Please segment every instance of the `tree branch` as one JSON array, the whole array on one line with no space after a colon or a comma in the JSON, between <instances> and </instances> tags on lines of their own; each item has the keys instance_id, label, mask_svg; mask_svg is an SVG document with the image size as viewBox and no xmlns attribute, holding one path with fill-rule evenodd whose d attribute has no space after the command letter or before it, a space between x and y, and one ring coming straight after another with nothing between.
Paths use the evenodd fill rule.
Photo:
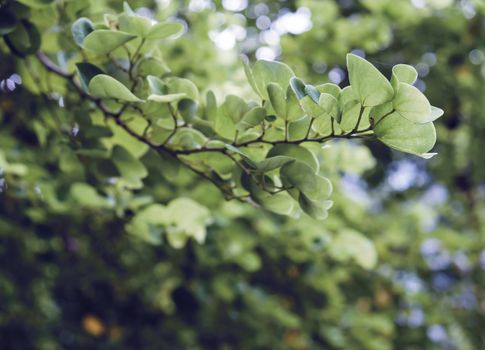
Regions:
<instances>
[{"instance_id":1,"label":"tree branch","mask_svg":"<svg viewBox=\"0 0 485 350\"><path fill-rule=\"evenodd\" d=\"M214 152L221 153L227 156L234 162L236 166L242 166L236 158L228 153L226 148L222 147L213 148L203 147L191 149L173 149L166 145L176 132L178 128L178 124L176 114L170 106L170 113L174 122L174 128L166 140L161 144L156 144L149 140L146 136L148 128L146 128L143 135L138 134L122 119L122 115L129 106L129 104L125 104L117 111L112 111L105 105L101 99L88 94L75 79L75 74L67 72L52 62L48 56L44 53L39 51L36 56L40 63L49 71L67 80L79 93L82 97L94 103L99 110L107 117L112 118L116 124L128 133L128 134L157 152L163 153L175 159L197 175L204 178L214 184L224 195L227 199L236 199L253 204L252 200L242 196L235 195L232 189L228 192L221 184L209 175L185 161L180 156L188 155L207 152ZM288 140L288 122L285 123L285 132L284 139L271 141L264 139L265 129L263 124L263 132L258 138L240 143L237 142L237 137L230 144L235 147L248 147L255 144L266 144L270 145L285 144L300 144L308 142L313 142L322 143L334 138L360 138L366 136L364 133L371 131L371 127L364 130L357 130L359 124L363 113L363 107L359 114L359 118L356 127L349 133L340 135L336 135L333 131L328 135L314 138L310 138L310 132L313 121L312 119L307 133L302 139L294 140ZM129 74L131 78L134 62L130 60L130 67ZM138 54L143 44L143 41L139 46L133 58ZM243 171L248 172L248 170L243 168Z\"/></svg>"}]
</instances>

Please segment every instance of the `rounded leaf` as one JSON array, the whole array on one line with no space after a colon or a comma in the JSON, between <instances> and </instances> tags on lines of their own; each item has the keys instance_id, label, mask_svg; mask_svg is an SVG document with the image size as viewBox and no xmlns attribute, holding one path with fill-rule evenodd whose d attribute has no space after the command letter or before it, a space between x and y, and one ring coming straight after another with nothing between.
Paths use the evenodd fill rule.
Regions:
<instances>
[{"instance_id":1,"label":"rounded leaf","mask_svg":"<svg viewBox=\"0 0 485 350\"><path fill-rule=\"evenodd\" d=\"M385 144L392 148L405 152L421 156L427 158L426 153L433 148L436 141L436 132L433 123L417 124L410 121L404 118L397 113L393 113L380 120L375 126L374 131L377 138Z\"/></svg>"},{"instance_id":2,"label":"rounded leaf","mask_svg":"<svg viewBox=\"0 0 485 350\"><path fill-rule=\"evenodd\" d=\"M196 101L197 101L199 97L199 93L197 88L195 84L189 79L181 78L174 77L174 78L167 79L168 92L171 94L182 93L186 93L187 97Z\"/></svg>"},{"instance_id":3,"label":"rounded leaf","mask_svg":"<svg viewBox=\"0 0 485 350\"><path fill-rule=\"evenodd\" d=\"M88 90L91 95L103 98L111 98L129 102L139 102L143 101L136 96L124 85L113 77L103 74L99 74L91 79L88 86Z\"/></svg>"},{"instance_id":4,"label":"rounded leaf","mask_svg":"<svg viewBox=\"0 0 485 350\"><path fill-rule=\"evenodd\" d=\"M324 110L326 114L333 118L337 118L339 111L339 105L337 99L332 95L328 93L321 93L318 104Z\"/></svg>"},{"instance_id":5,"label":"rounded leaf","mask_svg":"<svg viewBox=\"0 0 485 350\"><path fill-rule=\"evenodd\" d=\"M307 214L316 220L325 220L328 216L328 210L333 206L333 201L329 200L317 201L310 200L308 197L303 194L301 194L298 199L298 202L302 210Z\"/></svg>"},{"instance_id":6,"label":"rounded leaf","mask_svg":"<svg viewBox=\"0 0 485 350\"><path fill-rule=\"evenodd\" d=\"M282 167L283 165L296 161L294 158L286 156L277 156L273 157L267 158L257 164L257 168L256 172L259 173L265 173Z\"/></svg>"},{"instance_id":7,"label":"rounded leaf","mask_svg":"<svg viewBox=\"0 0 485 350\"><path fill-rule=\"evenodd\" d=\"M163 23L158 23L152 26L150 30L147 33L145 37L146 39L157 40L169 38L174 38L178 37L183 34L184 30L184 24L177 22L161 22Z\"/></svg>"},{"instance_id":8,"label":"rounded leaf","mask_svg":"<svg viewBox=\"0 0 485 350\"><path fill-rule=\"evenodd\" d=\"M404 64L397 64L392 69L392 75L391 82L394 89L397 90L399 83L403 83L412 84L417 80L418 74L415 68L412 66Z\"/></svg>"},{"instance_id":9,"label":"rounded leaf","mask_svg":"<svg viewBox=\"0 0 485 350\"><path fill-rule=\"evenodd\" d=\"M252 66L252 75L257 91L256 91L264 101L269 99L268 93L266 88L270 83L274 83L278 85L285 91L289 84L291 79L294 75L293 71L285 64L275 61L259 60Z\"/></svg>"},{"instance_id":10,"label":"rounded leaf","mask_svg":"<svg viewBox=\"0 0 485 350\"><path fill-rule=\"evenodd\" d=\"M393 97L394 91L390 83L385 76L381 73L368 61L354 54L347 54L347 66L349 74L349 80L353 91L356 95L363 106L375 106L390 101Z\"/></svg>"},{"instance_id":11,"label":"rounded leaf","mask_svg":"<svg viewBox=\"0 0 485 350\"><path fill-rule=\"evenodd\" d=\"M301 146L292 144L278 144L271 148L265 157L268 158L280 155L287 156L295 159L306 164L312 169L314 173L318 173L319 166L318 162L316 158L311 151Z\"/></svg>"},{"instance_id":12,"label":"rounded leaf","mask_svg":"<svg viewBox=\"0 0 485 350\"><path fill-rule=\"evenodd\" d=\"M270 83L267 87L267 92L272 106L277 116L282 119L286 119L286 102L285 93L283 89L278 85L274 83Z\"/></svg>"},{"instance_id":13,"label":"rounded leaf","mask_svg":"<svg viewBox=\"0 0 485 350\"><path fill-rule=\"evenodd\" d=\"M259 107L255 107L250 110L244 114L242 118L236 125L237 130L243 131L257 126L261 124L263 122L266 115L266 111L265 108Z\"/></svg>"},{"instance_id":14,"label":"rounded leaf","mask_svg":"<svg viewBox=\"0 0 485 350\"><path fill-rule=\"evenodd\" d=\"M328 199L332 192L332 184L328 179L314 173L312 169L306 164L300 161L296 161L284 165L281 169L281 176L284 183L288 183L304 194L309 200L316 201L322 201Z\"/></svg>"},{"instance_id":15,"label":"rounded leaf","mask_svg":"<svg viewBox=\"0 0 485 350\"><path fill-rule=\"evenodd\" d=\"M152 24L150 19L138 15L132 14L123 14L118 17L118 21L119 29L123 32L135 35L139 37L145 38L152 28Z\"/></svg>"},{"instance_id":16,"label":"rounded leaf","mask_svg":"<svg viewBox=\"0 0 485 350\"><path fill-rule=\"evenodd\" d=\"M107 54L126 43L136 38L136 36L125 32L100 29L101 30L96 30L88 34L84 39L83 43L83 47L87 50L91 51L98 54Z\"/></svg>"},{"instance_id":17,"label":"rounded leaf","mask_svg":"<svg viewBox=\"0 0 485 350\"><path fill-rule=\"evenodd\" d=\"M415 123L427 123L436 119L436 114L432 114L431 105L423 93L413 86L405 83L399 83L397 92L393 102L393 106L396 112L406 119Z\"/></svg>"},{"instance_id":18,"label":"rounded leaf","mask_svg":"<svg viewBox=\"0 0 485 350\"><path fill-rule=\"evenodd\" d=\"M327 93L331 95L337 99L339 99L340 94L342 90L338 85L331 83L326 83L324 84L323 84L316 86L317 90L321 93Z\"/></svg>"}]
</instances>

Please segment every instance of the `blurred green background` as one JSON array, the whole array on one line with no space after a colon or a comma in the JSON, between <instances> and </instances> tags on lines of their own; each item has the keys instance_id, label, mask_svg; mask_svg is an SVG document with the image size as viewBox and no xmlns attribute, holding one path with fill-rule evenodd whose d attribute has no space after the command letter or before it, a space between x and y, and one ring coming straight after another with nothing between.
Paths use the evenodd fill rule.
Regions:
<instances>
[{"instance_id":1,"label":"blurred green background","mask_svg":"<svg viewBox=\"0 0 485 350\"><path fill-rule=\"evenodd\" d=\"M253 97L238 58L242 52L251 58L281 59L309 82L348 84L344 57L349 51L365 57L389 77L392 65L403 62L415 66L420 76L415 86L425 92L432 104L445 110L445 116L437 121L438 140L435 157L428 161L393 151L376 142L337 142L325 149L323 166L334 184L334 205L327 220L319 223L305 217L298 220L280 217L238 202L226 202L213 186L185 171L176 174L169 164L148 153L143 160L151 172L140 191L124 191L108 181L100 184L91 164L76 159L71 149L81 126L74 119L85 113L82 108L63 109L71 95L56 92L56 78L40 70L34 59L21 63L0 43L0 349L370 349L485 349L485 339L485 77L485 1L479 0L290 0L268 1L226 0L161 0L128 2L138 13L162 18L169 16L185 21L187 34L163 48L164 57L175 75L191 78L201 90L213 89L219 97L230 94ZM141 196L151 196L155 202L166 203L175 198L188 197L210 209L211 222L203 245L191 240L181 249L174 249L164 241L151 244L125 227L134 215L130 206ZM81 15L100 20L106 12L122 11L122 1L80 0L57 2L53 10L41 10L30 19L42 29L42 49L48 53L70 51L70 23ZM85 197L90 188L102 188L102 194Z\"/></svg>"}]
</instances>

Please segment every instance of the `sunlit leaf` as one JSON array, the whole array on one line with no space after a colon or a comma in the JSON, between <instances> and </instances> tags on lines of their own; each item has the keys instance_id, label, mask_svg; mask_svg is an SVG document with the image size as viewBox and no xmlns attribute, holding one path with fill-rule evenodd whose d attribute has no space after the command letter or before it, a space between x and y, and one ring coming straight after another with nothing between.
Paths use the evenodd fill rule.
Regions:
<instances>
[{"instance_id":1,"label":"sunlit leaf","mask_svg":"<svg viewBox=\"0 0 485 350\"><path fill-rule=\"evenodd\" d=\"M266 111L264 108L260 107L254 107L243 115L242 119L236 124L236 128L239 130L246 130L255 127L259 125L263 122L266 115Z\"/></svg>"},{"instance_id":2,"label":"sunlit leaf","mask_svg":"<svg viewBox=\"0 0 485 350\"><path fill-rule=\"evenodd\" d=\"M417 124L410 121L404 118L397 113L392 113L384 118L375 126L374 131L378 139L388 146L396 149L405 152L421 156L432 149L436 141L436 132L433 123Z\"/></svg>"},{"instance_id":3,"label":"sunlit leaf","mask_svg":"<svg viewBox=\"0 0 485 350\"><path fill-rule=\"evenodd\" d=\"M100 30L95 30L88 34L84 39L82 44L85 49L93 52L99 54L106 54L111 52L117 48L130 41L136 38L136 35L131 34L118 31L107 30L103 29L98 29Z\"/></svg>"},{"instance_id":4,"label":"sunlit leaf","mask_svg":"<svg viewBox=\"0 0 485 350\"><path fill-rule=\"evenodd\" d=\"M277 61L258 60L252 67L252 75L257 92L263 100L268 100L269 98L266 87L271 83L274 83L278 85L285 91L289 84L291 79L294 75L293 71L285 64Z\"/></svg>"},{"instance_id":5,"label":"sunlit leaf","mask_svg":"<svg viewBox=\"0 0 485 350\"><path fill-rule=\"evenodd\" d=\"M133 14L123 14L118 17L118 22L120 31L138 36L138 37L145 38L151 30L152 26L151 20L145 17L140 16Z\"/></svg>"},{"instance_id":6,"label":"sunlit leaf","mask_svg":"<svg viewBox=\"0 0 485 350\"><path fill-rule=\"evenodd\" d=\"M392 74L391 83L396 92L399 86L399 83L403 83L412 84L417 80L418 74L415 68L409 65L401 64L397 64L392 69Z\"/></svg>"},{"instance_id":7,"label":"sunlit leaf","mask_svg":"<svg viewBox=\"0 0 485 350\"><path fill-rule=\"evenodd\" d=\"M178 37L183 34L184 30L184 24L177 22L161 22L163 23L158 23L152 26L145 36L146 39L157 40L171 38L169 39L174 39Z\"/></svg>"},{"instance_id":8,"label":"sunlit leaf","mask_svg":"<svg viewBox=\"0 0 485 350\"><path fill-rule=\"evenodd\" d=\"M371 63L356 55L352 54L347 54L347 66L349 73L349 79L353 91L363 106L375 106L389 101L393 98L394 92L390 83Z\"/></svg>"},{"instance_id":9,"label":"sunlit leaf","mask_svg":"<svg viewBox=\"0 0 485 350\"><path fill-rule=\"evenodd\" d=\"M403 83L399 83L395 98L394 97L393 104L394 110L403 117L415 123L427 123L433 121L440 116L439 112L436 109L432 114L431 105L427 99L416 87Z\"/></svg>"}]
</instances>

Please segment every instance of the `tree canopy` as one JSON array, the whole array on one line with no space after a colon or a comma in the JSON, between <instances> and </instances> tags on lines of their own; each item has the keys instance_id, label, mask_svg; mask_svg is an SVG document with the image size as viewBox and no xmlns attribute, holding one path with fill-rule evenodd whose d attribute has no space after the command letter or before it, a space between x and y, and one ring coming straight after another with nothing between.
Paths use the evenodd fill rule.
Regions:
<instances>
[{"instance_id":1,"label":"tree canopy","mask_svg":"<svg viewBox=\"0 0 485 350\"><path fill-rule=\"evenodd\" d=\"M216 1L0 0L0 125L0 299L0 343L10 349L389 349L480 349L485 343L480 330L485 323L484 251L485 191L483 94L485 74L483 38L485 7L481 1L423 0L352 0Z\"/></svg>"}]
</instances>

